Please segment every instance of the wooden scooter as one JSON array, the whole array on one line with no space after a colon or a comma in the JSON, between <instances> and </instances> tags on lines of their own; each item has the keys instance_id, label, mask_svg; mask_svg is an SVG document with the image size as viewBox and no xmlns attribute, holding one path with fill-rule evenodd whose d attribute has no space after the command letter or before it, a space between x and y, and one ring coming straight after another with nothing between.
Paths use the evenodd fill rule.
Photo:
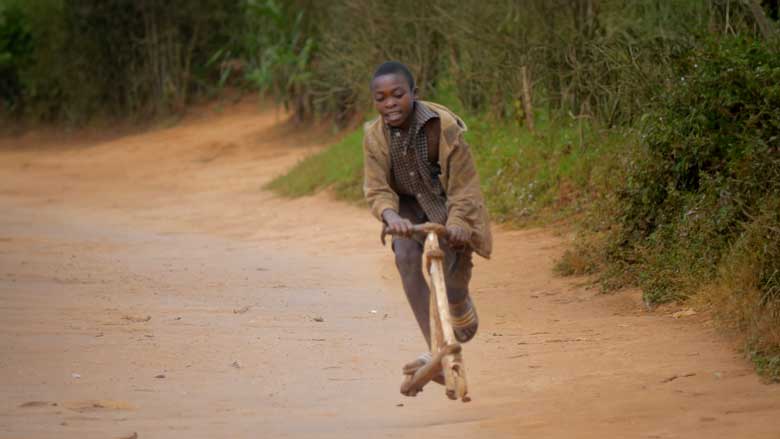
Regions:
<instances>
[{"instance_id":1,"label":"wooden scooter","mask_svg":"<svg viewBox=\"0 0 780 439\"><path fill-rule=\"evenodd\" d=\"M464 402L469 402L467 383L461 344L456 341L452 327L445 281L443 265L444 254L439 245L439 237L446 237L447 231L443 225L434 223L426 223L413 226L413 233L422 233L426 235L422 259L423 269L430 292L430 325L432 361L417 370L412 374L405 374L401 387L401 393L408 396L416 396L426 384L443 372L445 383L445 392L448 398L455 400L460 399ZM381 238L383 245L388 231L384 230Z\"/></svg>"}]
</instances>

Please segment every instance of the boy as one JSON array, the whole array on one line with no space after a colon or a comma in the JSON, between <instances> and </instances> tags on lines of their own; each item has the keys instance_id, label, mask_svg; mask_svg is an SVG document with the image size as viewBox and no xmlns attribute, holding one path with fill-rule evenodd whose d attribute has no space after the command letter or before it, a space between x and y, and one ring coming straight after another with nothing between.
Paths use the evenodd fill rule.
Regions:
<instances>
[{"instance_id":1,"label":"boy","mask_svg":"<svg viewBox=\"0 0 780 439\"><path fill-rule=\"evenodd\" d=\"M392 246L405 293L426 341L430 347L429 308L429 290L422 272L422 241L411 234L412 225L427 222L445 224L448 234L446 241L440 244L445 254L444 265L447 292L456 340L467 343L476 334L478 323L476 311L468 291L472 265L472 251L488 259L492 248L492 237L473 159L463 137L466 127L461 119L443 106L418 100L413 77L406 66L397 62L386 62L378 67L373 76L370 87L378 118L366 124L363 146L364 160L364 193L374 215L386 225L393 237ZM412 371L430 360L429 353L404 367L406 372Z\"/></svg>"}]
</instances>

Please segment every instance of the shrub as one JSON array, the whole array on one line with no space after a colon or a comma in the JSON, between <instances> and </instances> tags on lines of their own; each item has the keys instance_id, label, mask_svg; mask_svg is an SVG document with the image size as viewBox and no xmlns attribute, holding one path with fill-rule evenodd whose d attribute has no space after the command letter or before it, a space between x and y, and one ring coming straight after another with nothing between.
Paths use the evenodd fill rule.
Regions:
<instances>
[{"instance_id":1,"label":"shrub","mask_svg":"<svg viewBox=\"0 0 780 439\"><path fill-rule=\"evenodd\" d=\"M618 191L617 207L620 213L620 230L613 242L614 246L629 250L644 267L639 274L639 281L651 303L683 298L691 293L700 280L712 276L723 255L741 234L766 197L776 197L780 191L780 94L780 59L765 44L734 38L712 43L691 53L675 87L660 99L658 109L645 117L642 144L633 158L625 187Z\"/></svg>"},{"instance_id":2,"label":"shrub","mask_svg":"<svg viewBox=\"0 0 780 439\"><path fill-rule=\"evenodd\" d=\"M747 351L760 363L768 375L777 374L780 363L780 278L780 119L780 58L774 45L738 37L711 42L689 54L681 67L676 86L656 101L656 109L643 118L641 143L634 148L625 171L626 183L616 191L611 213L620 219L611 234L605 251L612 273L632 272L634 281L642 287L646 302L652 304L685 299L696 293L705 303L711 303L719 321L745 335Z\"/></svg>"}]
</instances>

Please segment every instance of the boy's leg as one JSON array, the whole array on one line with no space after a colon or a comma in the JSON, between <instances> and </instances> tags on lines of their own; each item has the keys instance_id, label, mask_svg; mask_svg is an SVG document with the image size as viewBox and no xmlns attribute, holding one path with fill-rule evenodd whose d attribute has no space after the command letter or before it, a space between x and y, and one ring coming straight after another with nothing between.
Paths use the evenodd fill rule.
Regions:
<instances>
[{"instance_id":1,"label":"boy's leg","mask_svg":"<svg viewBox=\"0 0 780 439\"><path fill-rule=\"evenodd\" d=\"M401 277L403 287L408 300L422 333L429 347L430 343L429 300L430 292L422 271L422 264L423 242L410 238L394 237L392 245L398 270ZM410 196L400 195L399 200L399 215L415 224L420 224L427 221L427 217L415 198Z\"/></svg>"},{"instance_id":2,"label":"boy's leg","mask_svg":"<svg viewBox=\"0 0 780 439\"><path fill-rule=\"evenodd\" d=\"M419 326L430 348L429 306L430 292L422 272L422 245L414 239L394 238L392 244L395 255L395 260L406 296Z\"/></svg>"},{"instance_id":3,"label":"boy's leg","mask_svg":"<svg viewBox=\"0 0 780 439\"><path fill-rule=\"evenodd\" d=\"M478 328L478 318L475 307L469 293L469 285L473 266L471 249L454 249L443 243L441 246L445 253L444 263L445 267L445 278L454 332L457 340L461 342L467 342L475 336Z\"/></svg>"},{"instance_id":4,"label":"boy's leg","mask_svg":"<svg viewBox=\"0 0 780 439\"><path fill-rule=\"evenodd\" d=\"M422 246L417 240L401 238L394 238L392 243L395 254L396 265L401 276L402 284L408 301L429 349L431 345L430 334L430 302L430 291L422 272ZM406 364L403 369L404 374L411 375L431 361L431 352L426 352L410 363ZM439 384L444 384L444 375L441 373L432 379Z\"/></svg>"},{"instance_id":5,"label":"boy's leg","mask_svg":"<svg viewBox=\"0 0 780 439\"><path fill-rule=\"evenodd\" d=\"M441 247L445 253L444 266L448 300L450 304L456 338L462 342L469 341L476 333L478 326L478 319L474 305L469 295L469 285L473 266L472 259L472 253L471 249L455 250L441 242ZM407 299L428 345L430 346L429 309L430 292L422 270L422 257L423 247L416 239L396 238L392 241L396 263Z\"/></svg>"},{"instance_id":6,"label":"boy's leg","mask_svg":"<svg viewBox=\"0 0 780 439\"><path fill-rule=\"evenodd\" d=\"M454 249L440 240L440 247L445 253L444 264L445 278L449 302L453 304L462 302L469 294L469 284L471 279L473 263L472 260L472 250L467 248L461 249Z\"/></svg>"}]
</instances>

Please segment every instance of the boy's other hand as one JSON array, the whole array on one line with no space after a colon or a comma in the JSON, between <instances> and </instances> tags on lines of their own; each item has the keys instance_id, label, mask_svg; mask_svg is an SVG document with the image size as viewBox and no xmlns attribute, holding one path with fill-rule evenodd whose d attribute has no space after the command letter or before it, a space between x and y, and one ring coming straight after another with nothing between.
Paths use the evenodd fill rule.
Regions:
<instances>
[{"instance_id":1,"label":"boy's other hand","mask_svg":"<svg viewBox=\"0 0 780 439\"><path fill-rule=\"evenodd\" d=\"M471 237L471 232L462 227L458 226L448 226L446 227L448 234L448 240L451 244L456 246L460 246L464 245L468 243Z\"/></svg>"},{"instance_id":2,"label":"boy's other hand","mask_svg":"<svg viewBox=\"0 0 780 439\"><path fill-rule=\"evenodd\" d=\"M410 237L412 233L413 225L408 219L403 218L396 212L387 208L382 215L387 225L387 230L388 234Z\"/></svg>"}]
</instances>

